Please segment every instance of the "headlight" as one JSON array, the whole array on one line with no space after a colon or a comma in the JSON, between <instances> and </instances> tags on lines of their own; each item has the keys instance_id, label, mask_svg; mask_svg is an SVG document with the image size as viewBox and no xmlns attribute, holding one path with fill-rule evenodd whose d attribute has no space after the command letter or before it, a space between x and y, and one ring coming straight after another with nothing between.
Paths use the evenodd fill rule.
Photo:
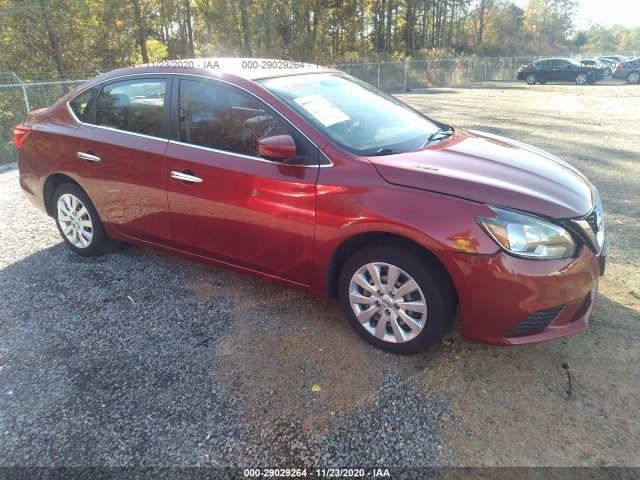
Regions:
<instances>
[{"instance_id":1,"label":"headlight","mask_svg":"<svg viewBox=\"0 0 640 480\"><path fill-rule=\"evenodd\" d=\"M496 207L490 207L496 214L498 218L477 217L478 224L503 248L514 255L528 258L551 259L569 258L573 256L576 250L576 245L568 231L560 226L530 215Z\"/></svg>"}]
</instances>

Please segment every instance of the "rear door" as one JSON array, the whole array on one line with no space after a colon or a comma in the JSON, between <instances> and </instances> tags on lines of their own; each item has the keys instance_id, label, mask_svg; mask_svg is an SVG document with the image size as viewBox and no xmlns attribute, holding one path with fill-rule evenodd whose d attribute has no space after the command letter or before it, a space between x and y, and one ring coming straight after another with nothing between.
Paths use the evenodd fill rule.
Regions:
<instances>
[{"instance_id":1,"label":"rear door","mask_svg":"<svg viewBox=\"0 0 640 480\"><path fill-rule=\"evenodd\" d=\"M70 106L78 118L82 122L68 146L87 189L104 222L110 225L123 235L169 246L173 244L171 222L167 203L164 155L167 147L170 76L153 76L131 76L110 81L95 89L93 98L87 99L88 105L81 105L81 98L76 106L73 99Z\"/></svg>"},{"instance_id":2,"label":"rear door","mask_svg":"<svg viewBox=\"0 0 640 480\"><path fill-rule=\"evenodd\" d=\"M551 65L550 61L546 60L541 60L533 63L534 68L534 72L536 76L539 80L546 81L550 80Z\"/></svg>"},{"instance_id":3,"label":"rear door","mask_svg":"<svg viewBox=\"0 0 640 480\"><path fill-rule=\"evenodd\" d=\"M247 92L226 83L202 78L185 76L174 80L174 92L172 102L172 138L166 152L166 168L167 191L176 247L186 251L304 285L310 284L313 261L316 183L319 170L319 152L311 142L269 108ZM298 157L297 164L286 164L259 157L255 141L265 134L287 134L294 138ZM183 180L193 177L195 181Z\"/></svg>"}]
</instances>

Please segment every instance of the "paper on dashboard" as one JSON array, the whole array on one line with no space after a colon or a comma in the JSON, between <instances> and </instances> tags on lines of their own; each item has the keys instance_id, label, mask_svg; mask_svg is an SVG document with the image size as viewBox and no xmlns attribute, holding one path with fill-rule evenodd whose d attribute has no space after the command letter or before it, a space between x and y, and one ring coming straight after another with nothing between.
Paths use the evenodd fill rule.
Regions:
<instances>
[{"instance_id":1,"label":"paper on dashboard","mask_svg":"<svg viewBox=\"0 0 640 480\"><path fill-rule=\"evenodd\" d=\"M325 126L327 127L350 119L350 117L324 97L318 94L313 94L295 99L294 101Z\"/></svg>"}]
</instances>

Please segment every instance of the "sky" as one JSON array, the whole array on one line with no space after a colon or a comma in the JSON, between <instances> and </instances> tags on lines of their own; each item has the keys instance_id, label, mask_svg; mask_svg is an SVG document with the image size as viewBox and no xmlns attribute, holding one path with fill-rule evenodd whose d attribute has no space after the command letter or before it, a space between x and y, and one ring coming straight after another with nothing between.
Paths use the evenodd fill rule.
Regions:
<instances>
[{"instance_id":1,"label":"sky","mask_svg":"<svg viewBox=\"0 0 640 480\"><path fill-rule=\"evenodd\" d=\"M594 24L601 24L605 26L610 26L614 24L619 24L627 28L632 27L640 26L640 0L580 0L575 20L576 27L579 29L585 29ZM511 0L516 4L522 7L526 6L528 0Z\"/></svg>"}]
</instances>

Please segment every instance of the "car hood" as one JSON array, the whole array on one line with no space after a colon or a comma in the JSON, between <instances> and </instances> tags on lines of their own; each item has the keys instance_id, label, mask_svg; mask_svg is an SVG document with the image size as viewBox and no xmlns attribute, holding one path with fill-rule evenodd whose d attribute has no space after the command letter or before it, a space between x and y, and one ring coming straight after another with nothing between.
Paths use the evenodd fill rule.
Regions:
<instances>
[{"instance_id":1,"label":"car hood","mask_svg":"<svg viewBox=\"0 0 640 480\"><path fill-rule=\"evenodd\" d=\"M456 129L455 134L433 147L417 151L387 156L368 157L383 178L392 184L432 191L484 203L528 212L551 218L567 218L583 216L591 211L593 204L593 188L589 181L573 167L556 157L535 147L497 135L481 132Z\"/></svg>"}]
</instances>

